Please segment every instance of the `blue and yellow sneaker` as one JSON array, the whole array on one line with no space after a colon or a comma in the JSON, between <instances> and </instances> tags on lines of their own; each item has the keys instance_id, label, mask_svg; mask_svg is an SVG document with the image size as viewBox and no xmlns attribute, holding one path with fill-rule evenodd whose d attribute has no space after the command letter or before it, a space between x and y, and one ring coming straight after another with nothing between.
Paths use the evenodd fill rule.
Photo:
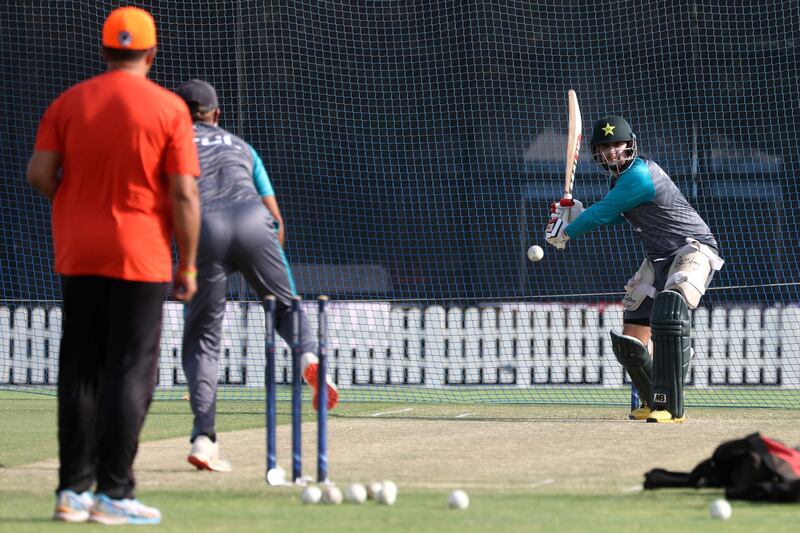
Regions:
<instances>
[{"instance_id":1,"label":"blue and yellow sneaker","mask_svg":"<svg viewBox=\"0 0 800 533\"><path fill-rule=\"evenodd\" d=\"M103 494L97 496L95 503L91 510L89 521L100 523L107 525L138 524L136 525L159 524L161 521L161 514L158 509L144 505L135 499L113 499Z\"/></svg>"},{"instance_id":2,"label":"blue and yellow sneaker","mask_svg":"<svg viewBox=\"0 0 800 533\"><path fill-rule=\"evenodd\" d=\"M649 423L683 423L685 420L685 415L680 417L675 417L667 410L663 409L661 410L654 410L647 416L646 421Z\"/></svg>"},{"instance_id":3,"label":"blue and yellow sneaker","mask_svg":"<svg viewBox=\"0 0 800 533\"><path fill-rule=\"evenodd\" d=\"M90 491L86 491L82 493L77 493L71 490L62 490L57 493L56 498L56 504L53 519L58 521L71 522L84 522L88 520L90 516L90 511L94 503L94 497Z\"/></svg>"},{"instance_id":4,"label":"blue and yellow sneaker","mask_svg":"<svg viewBox=\"0 0 800 533\"><path fill-rule=\"evenodd\" d=\"M638 421L647 420L651 413L651 409L646 405L644 404L639 407L635 409L630 412L628 417L630 420L634 420Z\"/></svg>"}]
</instances>

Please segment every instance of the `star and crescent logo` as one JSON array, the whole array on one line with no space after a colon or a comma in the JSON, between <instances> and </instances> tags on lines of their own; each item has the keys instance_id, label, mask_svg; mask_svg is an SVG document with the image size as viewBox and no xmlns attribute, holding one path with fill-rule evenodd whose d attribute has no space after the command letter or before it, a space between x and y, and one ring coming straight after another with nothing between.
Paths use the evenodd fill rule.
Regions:
<instances>
[{"instance_id":1,"label":"star and crescent logo","mask_svg":"<svg viewBox=\"0 0 800 533\"><path fill-rule=\"evenodd\" d=\"M607 122L605 126L602 129L606 136L612 135L614 132L615 126L609 125L611 124Z\"/></svg>"}]
</instances>

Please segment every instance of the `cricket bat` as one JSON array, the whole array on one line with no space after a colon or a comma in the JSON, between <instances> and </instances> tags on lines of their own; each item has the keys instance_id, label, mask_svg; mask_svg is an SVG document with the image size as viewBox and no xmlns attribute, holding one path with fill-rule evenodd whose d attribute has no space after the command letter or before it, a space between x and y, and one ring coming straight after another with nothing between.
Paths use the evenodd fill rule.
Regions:
<instances>
[{"instance_id":1,"label":"cricket bat","mask_svg":"<svg viewBox=\"0 0 800 533\"><path fill-rule=\"evenodd\" d=\"M572 199L572 191L575 173L579 155L582 136L582 120L576 92L571 89L568 92L568 103L569 123L567 144L565 174L563 194L563 198L568 199Z\"/></svg>"}]
</instances>

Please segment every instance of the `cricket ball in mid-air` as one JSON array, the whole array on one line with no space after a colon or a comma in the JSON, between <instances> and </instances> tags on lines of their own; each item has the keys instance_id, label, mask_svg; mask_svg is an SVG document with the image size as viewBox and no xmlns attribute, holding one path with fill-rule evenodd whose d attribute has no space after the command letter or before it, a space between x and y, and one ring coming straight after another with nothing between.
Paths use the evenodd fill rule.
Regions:
<instances>
[{"instance_id":1,"label":"cricket ball in mid-air","mask_svg":"<svg viewBox=\"0 0 800 533\"><path fill-rule=\"evenodd\" d=\"M466 509L469 505L469 497L464 491L460 490L455 490L449 494L448 500L448 504L451 509L455 509L462 510Z\"/></svg>"},{"instance_id":2,"label":"cricket ball in mid-air","mask_svg":"<svg viewBox=\"0 0 800 533\"><path fill-rule=\"evenodd\" d=\"M543 258L544 254L544 250L538 245L534 245L529 248L527 252L527 256L530 261L534 262L538 262Z\"/></svg>"},{"instance_id":3,"label":"cricket ball in mid-air","mask_svg":"<svg viewBox=\"0 0 800 533\"><path fill-rule=\"evenodd\" d=\"M730 504L727 500L723 499L716 499L710 504L709 511L710 516L715 519L723 520L727 520L731 517L732 513L732 509Z\"/></svg>"}]
</instances>

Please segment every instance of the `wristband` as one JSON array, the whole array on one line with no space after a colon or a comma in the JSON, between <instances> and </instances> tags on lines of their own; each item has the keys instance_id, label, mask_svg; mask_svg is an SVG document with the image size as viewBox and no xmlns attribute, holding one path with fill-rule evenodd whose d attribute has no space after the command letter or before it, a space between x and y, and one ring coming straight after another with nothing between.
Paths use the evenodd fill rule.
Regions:
<instances>
[{"instance_id":1,"label":"wristband","mask_svg":"<svg viewBox=\"0 0 800 533\"><path fill-rule=\"evenodd\" d=\"M184 277L189 278L196 278L197 276L197 271L195 270L184 270L180 272Z\"/></svg>"}]
</instances>

